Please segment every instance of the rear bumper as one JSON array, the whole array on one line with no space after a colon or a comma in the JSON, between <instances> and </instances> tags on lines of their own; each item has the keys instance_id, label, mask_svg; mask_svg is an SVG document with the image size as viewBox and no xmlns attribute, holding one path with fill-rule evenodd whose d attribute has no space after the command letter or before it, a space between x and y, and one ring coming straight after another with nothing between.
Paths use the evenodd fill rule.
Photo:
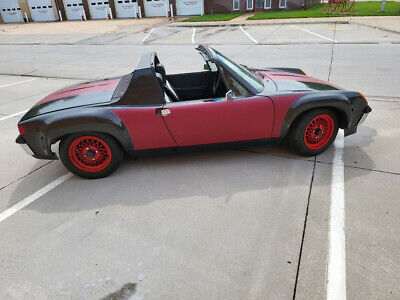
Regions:
<instances>
[{"instance_id":1,"label":"rear bumper","mask_svg":"<svg viewBox=\"0 0 400 300\"><path fill-rule=\"evenodd\" d=\"M21 147L28 155L33 156L34 156L34 153L33 152L27 144L24 138L20 135L19 135L16 140L16 143L20 145Z\"/></svg>"},{"instance_id":2,"label":"rear bumper","mask_svg":"<svg viewBox=\"0 0 400 300\"><path fill-rule=\"evenodd\" d=\"M372 110L370 106L368 104L363 110L363 111L357 122L352 126L344 129L344 135L347 136L356 133L358 125L363 123L367 117L368 115Z\"/></svg>"},{"instance_id":3,"label":"rear bumper","mask_svg":"<svg viewBox=\"0 0 400 300\"><path fill-rule=\"evenodd\" d=\"M56 148L58 149L58 144L59 143L53 144L57 146L57 147L52 147L51 150L55 149L56 152L50 152L52 153L50 154L45 153L41 154L35 153L26 141L24 137L20 135L19 135L16 140L15 142L20 145L23 150L29 155L35 157L33 158L42 159L47 159L54 160L58 159L58 151L56 151Z\"/></svg>"}]
</instances>

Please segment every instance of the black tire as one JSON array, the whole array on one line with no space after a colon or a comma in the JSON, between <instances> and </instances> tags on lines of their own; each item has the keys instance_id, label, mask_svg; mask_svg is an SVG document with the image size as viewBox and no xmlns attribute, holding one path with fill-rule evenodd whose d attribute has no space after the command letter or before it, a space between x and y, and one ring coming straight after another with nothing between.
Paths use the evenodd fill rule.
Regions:
<instances>
[{"instance_id":1,"label":"black tire","mask_svg":"<svg viewBox=\"0 0 400 300\"><path fill-rule=\"evenodd\" d=\"M106 134L89 132L70 135L60 141L60 159L65 167L74 174L81 177L89 179L94 179L106 177L115 171L121 163L123 157L123 153L119 144L114 138Z\"/></svg>"},{"instance_id":2,"label":"black tire","mask_svg":"<svg viewBox=\"0 0 400 300\"><path fill-rule=\"evenodd\" d=\"M319 154L326 150L332 143L335 139L338 131L338 121L334 112L327 109L316 109L305 113L292 124L289 135L289 142L296 151L305 156L314 156ZM314 131L310 129L317 127L319 127ZM305 134L307 129L307 135ZM316 132L317 130L321 131Z\"/></svg>"}]
</instances>

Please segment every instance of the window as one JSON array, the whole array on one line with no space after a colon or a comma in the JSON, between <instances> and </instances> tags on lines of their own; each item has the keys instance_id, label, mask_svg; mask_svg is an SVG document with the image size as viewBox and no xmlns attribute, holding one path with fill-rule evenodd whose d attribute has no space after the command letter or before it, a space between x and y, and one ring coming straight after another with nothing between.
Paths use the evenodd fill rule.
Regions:
<instances>
[{"instance_id":1,"label":"window","mask_svg":"<svg viewBox=\"0 0 400 300\"><path fill-rule=\"evenodd\" d=\"M253 8L253 0L247 0L247 10L252 10Z\"/></svg>"},{"instance_id":2,"label":"window","mask_svg":"<svg viewBox=\"0 0 400 300\"><path fill-rule=\"evenodd\" d=\"M264 8L267 9L271 9L271 0L265 0Z\"/></svg>"},{"instance_id":3,"label":"window","mask_svg":"<svg viewBox=\"0 0 400 300\"><path fill-rule=\"evenodd\" d=\"M233 10L239 10L239 0L233 0Z\"/></svg>"},{"instance_id":4,"label":"window","mask_svg":"<svg viewBox=\"0 0 400 300\"><path fill-rule=\"evenodd\" d=\"M279 8L286 8L286 0L279 0Z\"/></svg>"},{"instance_id":5,"label":"window","mask_svg":"<svg viewBox=\"0 0 400 300\"><path fill-rule=\"evenodd\" d=\"M223 75L226 81L227 87L226 85L227 90L232 90L232 93L233 91L235 97L246 97L251 96L250 92L245 88L237 81L227 72L224 69L223 71Z\"/></svg>"},{"instance_id":6,"label":"window","mask_svg":"<svg viewBox=\"0 0 400 300\"><path fill-rule=\"evenodd\" d=\"M218 51L214 50L217 55L219 61L225 65L229 68L240 77L244 80L256 90L260 93L264 88L263 82L257 77L249 71L241 66L235 63L220 53Z\"/></svg>"}]
</instances>

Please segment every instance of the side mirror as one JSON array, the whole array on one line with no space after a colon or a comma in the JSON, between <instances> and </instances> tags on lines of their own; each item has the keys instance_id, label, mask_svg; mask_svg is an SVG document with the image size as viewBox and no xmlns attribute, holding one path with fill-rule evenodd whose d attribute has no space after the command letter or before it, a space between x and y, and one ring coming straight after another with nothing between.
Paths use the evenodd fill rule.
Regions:
<instances>
[{"instance_id":1,"label":"side mirror","mask_svg":"<svg viewBox=\"0 0 400 300\"><path fill-rule=\"evenodd\" d=\"M229 90L226 94L225 96L226 100L226 101L230 101L234 99L234 94L232 90Z\"/></svg>"},{"instance_id":2,"label":"side mirror","mask_svg":"<svg viewBox=\"0 0 400 300\"><path fill-rule=\"evenodd\" d=\"M210 68L208 64L206 64L208 63L204 64L203 69L207 71L210 71Z\"/></svg>"}]
</instances>

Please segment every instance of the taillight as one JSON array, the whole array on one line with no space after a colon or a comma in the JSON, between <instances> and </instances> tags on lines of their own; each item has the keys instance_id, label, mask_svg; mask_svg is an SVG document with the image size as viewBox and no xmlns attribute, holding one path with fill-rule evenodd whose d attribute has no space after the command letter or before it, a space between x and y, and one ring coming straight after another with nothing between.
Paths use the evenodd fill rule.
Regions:
<instances>
[{"instance_id":1,"label":"taillight","mask_svg":"<svg viewBox=\"0 0 400 300\"><path fill-rule=\"evenodd\" d=\"M22 134L22 136L26 134L26 127L22 125L18 125L18 129L21 136Z\"/></svg>"}]
</instances>

